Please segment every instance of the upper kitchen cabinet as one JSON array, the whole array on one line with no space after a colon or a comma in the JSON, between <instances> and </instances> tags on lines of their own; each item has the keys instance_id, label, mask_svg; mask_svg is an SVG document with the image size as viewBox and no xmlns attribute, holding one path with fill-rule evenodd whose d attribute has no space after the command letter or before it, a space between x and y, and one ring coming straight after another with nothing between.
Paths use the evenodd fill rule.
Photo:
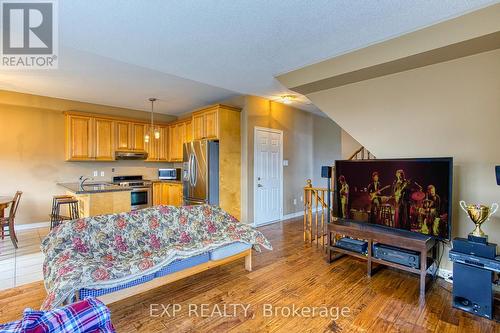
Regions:
<instances>
[{"instance_id":1,"label":"upper kitchen cabinet","mask_svg":"<svg viewBox=\"0 0 500 333\"><path fill-rule=\"evenodd\" d=\"M168 161L168 141L169 143L168 134L168 127L162 126L158 126L157 128L160 134L160 138L156 139L151 131L150 126L146 126L146 131L150 131L150 138L149 142L145 145L148 156L147 161L153 162L158 161Z\"/></svg>"},{"instance_id":2,"label":"upper kitchen cabinet","mask_svg":"<svg viewBox=\"0 0 500 333\"><path fill-rule=\"evenodd\" d=\"M133 123L132 126L132 145L131 149L137 151L145 151L146 149L145 140L145 136L147 127L146 124L138 123Z\"/></svg>"},{"instance_id":3,"label":"upper kitchen cabinet","mask_svg":"<svg viewBox=\"0 0 500 333\"><path fill-rule=\"evenodd\" d=\"M190 121L186 121L186 142L190 142L193 141L193 131L192 120L188 120Z\"/></svg>"},{"instance_id":4,"label":"upper kitchen cabinet","mask_svg":"<svg viewBox=\"0 0 500 333\"><path fill-rule=\"evenodd\" d=\"M116 146L117 150L132 150L133 145L132 142L132 123L124 121L116 121L115 125L116 137Z\"/></svg>"},{"instance_id":5,"label":"upper kitchen cabinet","mask_svg":"<svg viewBox=\"0 0 500 333\"><path fill-rule=\"evenodd\" d=\"M93 159L93 132L92 130L93 118L86 116L66 115L66 160L76 161Z\"/></svg>"},{"instance_id":6,"label":"upper kitchen cabinet","mask_svg":"<svg viewBox=\"0 0 500 333\"><path fill-rule=\"evenodd\" d=\"M194 112L192 118L192 140L213 139L220 139L223 132L227 130L231 127L240 124L236 124L226 121L230 118L235 118L226 116L235 112L234 116L239 117L240 109L220 104L218 104Z\"/></svg>"},{"instance_id":7,"label":"upper kitchen cabinet","mask_svg":"<svg viewBox=\"0 0 500 333\"><path fill-rule=\"evenodd\" d=\"M142 152L147 151L149 154L148 160L161 161L168 161L168 134L167 125L163 124L158 124L160 131L160 139L150 138L151 144L146 144L144 136L149 129L149 125L144 121L73 111L64 112L66 120L66 161L111 161L115 160L115 151L135 151Z\"/></svg>"},{"instance_id":8,"label":"upper kitchen cabinet","mask_svg":"<svg viewBox=\"0 0 500 333\"><path fill-rule=\"evenodd\" d=\"M169 151L169 161L174 162L181 162L183 157L183 143L191 141L192 134L191 120L183 120L172 124L169 127L169 145L168 143Z\"/></svg>"},{"instance_id":9,"label":"upper kitchen cabinet","mask_svg":"<svg viewBox=\"0 0 500 333\"><path fill-rule=\"evenodd\" d=\"M97 160L106 161L110 161L114 160L115 142L114 128L115 129L114 123L112 120L96 118L95 117L93 126L95 130L95 147L94 158Z\"/></svg>"},{"instance_id":10,"label":"upper kitchen cabinet","mask_svg":"<svg viewBox=\"0 0 500 333\"><path fill-rule=\"evenodd\" d=\"M194 140L211 139L218 139L218 130L219 126L218 121L218 114L219 110L218 105L207 109L200 111L194 113L192 119L192 131Z\"/></svg>"},{"instance_id":11,"label":"upper kitchen cabinet","mask_svg":"<svg viewBox=\"0 0 500 333\"><path fill-rule=\"evenodd\" d=\"M113 120L97 118L89 116L77 115L70 114L66 116L66 160L71 161L81 161L92 160L109 161L114 160L114 149L115 145L114 124Z\"/></svg>"}]
</instances>

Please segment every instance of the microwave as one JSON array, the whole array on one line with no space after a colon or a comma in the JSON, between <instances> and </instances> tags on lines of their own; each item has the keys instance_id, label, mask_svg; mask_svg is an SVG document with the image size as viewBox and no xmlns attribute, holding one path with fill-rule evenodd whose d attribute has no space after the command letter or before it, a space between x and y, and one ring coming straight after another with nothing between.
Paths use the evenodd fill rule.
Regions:
<instances>
[{"instance_id":1,"label":"microwave","mask_svg":"<svg viewBox=\"0 0 500 333\"><path fill-rule=\"evenodd\" d=\"M179 168L167 168L165 169L159 169L158 172L158 178L161 180L180 180L181 174L181 169Z\"/></svg>"}]
</instances>

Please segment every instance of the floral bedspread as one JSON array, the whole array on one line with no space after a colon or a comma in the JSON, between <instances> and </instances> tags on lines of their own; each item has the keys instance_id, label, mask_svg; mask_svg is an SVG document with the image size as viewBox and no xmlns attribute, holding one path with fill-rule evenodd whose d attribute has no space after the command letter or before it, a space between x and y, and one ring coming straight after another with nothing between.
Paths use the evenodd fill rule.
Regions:
<instances>
[{"instance_id":1,"label":"floral bedspread","mask_svg":"<svg viewBox=\"0 0 500 333\"><path fill-rule=\"evenodd\" d=\"M59 306L64 300L81 288L107 288L117 286L155 272L175 260L200 254L237 241L253 245L254 250L260 251L260 245L269 250L273 248L264 235L247 224L241 223L220 208L204 205L182 207L160 206L127 213L104 215L68 221L53 229L43 241L41 247L45 257L43 267L45 285L48 295L41 307L45 310Z\"/></svg>"}]
</instances>

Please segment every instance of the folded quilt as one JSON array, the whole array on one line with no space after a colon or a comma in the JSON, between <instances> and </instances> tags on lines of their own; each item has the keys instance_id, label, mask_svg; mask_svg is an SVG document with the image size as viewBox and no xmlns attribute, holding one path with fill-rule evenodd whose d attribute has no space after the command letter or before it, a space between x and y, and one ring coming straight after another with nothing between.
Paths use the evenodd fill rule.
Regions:
<instances>
[{"instance_id":1,"label":"folded quilt","mask_svg":"<svg viewBox=\"0 0 500 333\"><path fill-rule=\"evenodd\" d=\"M181 207L161 206L126 213L98 216L68 221L53 229L42 243L42 251L45 256L43 267L44 280L48 295L42 305L42 309L49 309L60 305L66 299L82 288L90 288L97 289L114 287L157 271L175 260L197 255L234 242L241 242L252 245L255 250L260 251L259 245L271 250L272 246L260 232L248 225L241 223L220 208L207 205Z\"/></svg>"},{"instance_id":2,"label":"folded quilt","mask_svg":"<svg viewBox=\"0 0 500 333\"><path fill-rule=\"evenodd\" d=\"M93 297L62 308L51 310L46 312L27 309L24 312L22 320L5 324L0 324L0 332L7 333L114 333L115 331L111 321L109 309L101 302Z\"/></svg>"}]
</instances>

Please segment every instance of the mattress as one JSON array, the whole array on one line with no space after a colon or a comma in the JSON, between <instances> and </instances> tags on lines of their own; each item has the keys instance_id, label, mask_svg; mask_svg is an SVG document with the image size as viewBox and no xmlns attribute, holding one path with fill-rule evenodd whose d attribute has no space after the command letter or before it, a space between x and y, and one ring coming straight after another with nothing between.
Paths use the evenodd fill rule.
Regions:
<instances>
[{"instance_id":1,"label":"mattress","mask_svg":"<svg viewBox=\"0 0 500 333\"><path fill-rule=\"evenodd\" d=\"M199 255L175 261L160 270L155 273L155 278L160 277L180 271L209 261L210 260L209 253L204 253Z\"/></svg>"},{"instance_id":2,"label":"mattress","mask_svg":"<svg viewBox=\"0 0 500 333\"><path fill-rule=\"evenodd\" d=\"M148 282L156 278L164 276L201 264L210 260L216 261L229 257L250 249L252 245L240 242L235 242L216 249L209 252L183 259L176 260L158 271L122 285L116 286L111 288L97 289L92 289L84 288L79 290L79 299L83 299L87 297L97 297Z\"/></svg>"},{"instance_id":3,"label":"mattress","mask_svg":"<svg viewBox=\"0 0 500 333\"><path fill-rule=\"evenodd\" d=\"M110 288L98 289L92 289L84 288L79 290L79 299L83 299L87 297L97 297L124 289L142 284L150 281L156 278L160 277L180 271L184 269L192 267L208 261L209 261L210 257L208 253L202 253L202 254L187 258L183 259L176 260L165 267L154 273L145 276L140 278L121 285Z\"/></svg>"},{"instance_id":4,"label":"mattress","mask_svg":"<svg viewBox=\"0 0 500 333\"><path fill-rule=\"evenodd\" d=\"M247 250L251 248L253 246L252 245L240 242L236 242L221 247L214 250L210 251L210 260L220 260L237 254Z\"/></svg>"}]
</instances>

